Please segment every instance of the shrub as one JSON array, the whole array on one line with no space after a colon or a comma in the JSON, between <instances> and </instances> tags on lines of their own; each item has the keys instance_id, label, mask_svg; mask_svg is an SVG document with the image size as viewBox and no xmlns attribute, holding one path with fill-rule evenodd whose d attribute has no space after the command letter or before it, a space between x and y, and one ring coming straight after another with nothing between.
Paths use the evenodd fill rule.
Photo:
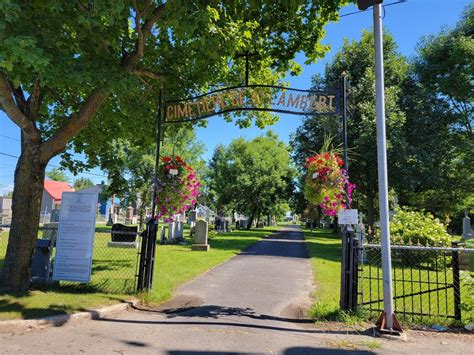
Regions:
<instances>
[{"instance_id":1,"label":"shrub","mask_svg":"<svg viewBox=\"0 0 474 355\"><path fill-rule=\"evenodd\" d=\"M400 208L395 209L395 214L390 224L390 228L391 240L393 244L415 244L435 246L450 246L451 238L447 231L447 226L440 222L438 218L434 218L430 213L425 214L424 211L412 211ZM380 234L378 233L378 240L380 240Z\"/></svg>"}]
</instances>

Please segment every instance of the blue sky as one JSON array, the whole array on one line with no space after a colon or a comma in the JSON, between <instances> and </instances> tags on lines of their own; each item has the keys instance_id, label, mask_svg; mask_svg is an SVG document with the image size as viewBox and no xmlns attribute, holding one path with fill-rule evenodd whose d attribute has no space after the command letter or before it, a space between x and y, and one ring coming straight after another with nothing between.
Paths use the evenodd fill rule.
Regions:
<instances>
[{"instance_id":1,"label":"blue sky","mask_svg":"<svg viewBox=\"0 0 474 355\"><path fill-rule=\"evenodd\" d=\"M453 27L458 20L464 8L473 1L465 0L409 0L404 3L385 7L384 29L389 30L398 44L400 53L409 57L414 55L421 36L438 33L443 27ZM324 72L324 68L341 46L345 37L351 40L359 40L362 29L370 29L372 25L372 11L367 11L344 17L337 23L326 25L326 36L322 43L330 44L331 50L323 60L311 65L303 65L303 72L300 76L286 78L291 87L305 89L310 88L312 75ZM291 133L295 131L301 121L300 116L286 115L282 114L278 123L264 130L254 127L246 129L240 129L231 124L227 123L217 116L209 119L207 128L197 128L197 138L204 143L207 149L204 157L208 160L217 144L227 144L236 137L243 137L250 139L263 133L268 129L274 130L282 140L287 141ZM20 155L20 131L0 110L0 152L16 156ZM12 189L16 158L0 155L0 196L4 191ZM78 175L87 177L97 183L107 179L100 170L96 169L88 174ZM353 4L341 10L341 14L346 14L358 10ZM304 55L298 55L296 59L301 65L304 61ZM59 158L53 158L50 163L54 165L59 165ZM397 0L385 0L385 4L389 4ZM70 174L71 180L76 179ZM48 172L52 166L47 167Z\"/></svg>"}]
</instances>

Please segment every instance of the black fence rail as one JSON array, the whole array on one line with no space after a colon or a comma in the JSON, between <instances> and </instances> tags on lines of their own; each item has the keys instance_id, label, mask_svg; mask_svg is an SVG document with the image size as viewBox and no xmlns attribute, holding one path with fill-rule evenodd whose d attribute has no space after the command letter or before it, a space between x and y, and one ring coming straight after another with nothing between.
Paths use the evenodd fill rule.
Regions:
<instances>
[{"instance_id":1,"label":"black fence rail","mask_svg":"<svg viewBox=\"0 0 474 355\"><path fill-rule=\"evenodd\" d=\"M469 322L474 319L474 286L472 282L474 249L459 248L456 243L453 248L399 245L391 246L392 266L392 280L394 309L397 314L414 322L421 321L431 318ZM358 304L372 313L380 314L383 309L383 286L382 275L381 246L374 244L365 244L358 248Z\"/></svg>"},{"instance_id":2,"label":"black fence rail","mask_svg":"<svg viewBox=\"0 0 474 355\"><path fill-rule=\"evenodd\" d=\"M36 284L43 284L47 287L82 288L90 292L95 292L119 294L131 294L136 292L137 270L142 236L138 231L102 229L96 228L95 232L91 274L91 281L87 283L81 283L64 281L54 282L52 278L56 248L57 227L51 224L39 228L38 236L33 263L32 276L32 282ZM9 233L9 226L0 226L0 270L2 269L6 253Z\"/></svg>"}]
</instances>

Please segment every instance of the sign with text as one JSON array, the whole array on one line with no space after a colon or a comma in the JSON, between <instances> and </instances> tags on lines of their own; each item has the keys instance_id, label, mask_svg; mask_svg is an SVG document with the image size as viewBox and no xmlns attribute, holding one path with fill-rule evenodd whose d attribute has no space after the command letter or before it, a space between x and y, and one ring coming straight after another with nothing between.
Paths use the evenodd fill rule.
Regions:
<instances>
[{"instance_id":1,"label":"sign with text","mask_svg":"<svg viewBox=\"0 0 474 355\"><path fill-rule=\"evenodd\" d=\"M343 210L339 211L338 216L338 224L341 225L354 225L358 224L358 213L357 209L346 209L348 210Z\"/></svg>"},{"instance_id":2,"label":"sign with text","mask_svg":"<svg viewBox=\"0 0 474 355\"><path fill-rule=\"evenodd\" d=\"M230 87L213 91L203 95L192 97L182 100L173 100L165 101L165 122L184 122L202 119L215 115L229 112L248 111L263 111L287 113L301 115L311 115L324 114L331 115L338 114L338 109L339 105L338 101L339 95L336 93L308 90L302 90L278 86L264 85L247 85L249 86Z\"/></svg>"},{"instance_id":3,"label":"sign with text","mask_svg":"<svg viewBox=\"0 0 474 355\"><path fill-rule=\"evenodd\" d=\"M98 194L97 192L63 192L62 197L57 239L55 259L53 274L53 279L56 280L82 282L90 282L94 240Z\"/></svg>"}]
</instances>

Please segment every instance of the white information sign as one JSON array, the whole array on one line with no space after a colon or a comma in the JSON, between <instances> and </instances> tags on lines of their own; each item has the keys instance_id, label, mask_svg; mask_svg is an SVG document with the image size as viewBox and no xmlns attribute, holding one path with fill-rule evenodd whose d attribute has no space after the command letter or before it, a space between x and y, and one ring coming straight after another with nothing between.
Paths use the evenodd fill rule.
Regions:
<instances>
[{"instance_id":1,"label":"white information sign","mask_svg":"<svg viewBox=\"0 0 474 355\"><path fill-rule=\"evenodd\" d=\"M62 197L55 258L53 273L53 279L57 280L83 282L90 282L95 229L98 192L63 192Z\"/></svg>"},{"instance_id":2,"label":"white information sign","mask_svg":"<svg viewBox=\"0 0 474 355\"><path fill-rule=\"evenodd\" d=\"M338 212L338 224L341 225L354 225L358 224L358 213L357 209L348 209L346 210L342 210Z\"/></svg>"}]
</instances>

